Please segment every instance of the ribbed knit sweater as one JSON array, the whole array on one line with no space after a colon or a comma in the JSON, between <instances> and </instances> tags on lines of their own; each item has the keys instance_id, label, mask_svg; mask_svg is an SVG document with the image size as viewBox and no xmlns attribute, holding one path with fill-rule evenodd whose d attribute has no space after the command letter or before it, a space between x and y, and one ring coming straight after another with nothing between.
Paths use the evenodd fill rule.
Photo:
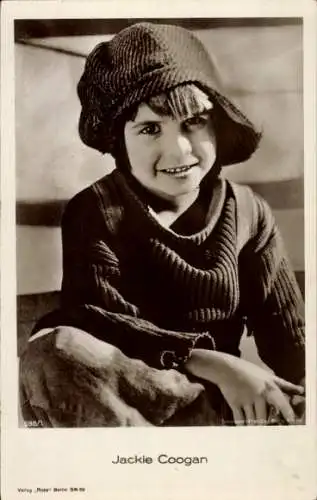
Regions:
<instances>
[{"instance_id":1,"label":"ribbed knit sweater","mask_svg":"<svg viewBox=\"0 0 317 500\"><path fill-rule=\"evenodd\" d=\"M141 359L153 366L164 367L180 365L195 345L239 355L239 345L245 326L254 336L260 357L276 374L297 383L304 377L304 337L303 304L295 278L287 260L279 232L267 203L245 186L239 186L224 180L219 180L210 198L202 228L191 227L190 210L169 228L163 227L137 195L121 172L116 169L111 174L104 177L74 197L67 206L62 222L63 259L62 308L46 317L38 324L37 329L58 324L77 326L117 346L129 356Z\"/></svg>"}]
</instances>

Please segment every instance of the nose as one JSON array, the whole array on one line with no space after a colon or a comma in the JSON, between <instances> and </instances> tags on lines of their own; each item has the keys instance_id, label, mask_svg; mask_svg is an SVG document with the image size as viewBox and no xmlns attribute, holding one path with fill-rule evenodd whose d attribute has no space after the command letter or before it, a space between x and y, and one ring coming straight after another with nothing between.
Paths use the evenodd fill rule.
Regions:
<instances>
[{"instance_id":1,"label":"nose","mask_svg":"<svg viewBox=\"0 0 317 500\"><path fill-rule=\"evenodd\" d=\"M166 150L176 165L182 165L187 158L192 155L193 149L192 142L186 133L180 129L172 131L169 131L167 139Z\"/></svg>"}]
</instances>

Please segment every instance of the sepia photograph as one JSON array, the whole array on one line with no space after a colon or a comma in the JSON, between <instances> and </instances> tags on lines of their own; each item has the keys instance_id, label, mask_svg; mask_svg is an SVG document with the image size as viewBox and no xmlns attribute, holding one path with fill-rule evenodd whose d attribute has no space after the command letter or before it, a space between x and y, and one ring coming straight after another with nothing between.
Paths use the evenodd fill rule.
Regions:
<instances>
[{"instance_id":1,"label":"sepia photograph","mask_svg":"<svg viewBox=\"0 0 317 500\"><path fill-rule=\"evenodd\" d=\"M301 19L230 19L15 20L18 329L21 425L32 427L222 425L282 425L303 424L305 395L304 280L303 104L302 100L303 60Z\"/></svg>"},{"instance_id":2,"label":"sepia photograph","mask_svg":"<svg viewBox=\"0 0 317 500\"><path fill-rule=\"evenodd\" d=\"M314 135L316 103L309 50L313 24L303 9L252 9L247 1L243 10L214 8L190 8L190 2L181 8L142 8L142 2L123 8L124 2L98 2L99 7L67 0L60 2L13 2L2 15L1 150L1 265L2 493L18 499L34 494L49 497L105 499L182 498L204 498L212 486L216 498L232 500L245 498L306 500L316 484L313 461L316 416L316 352L316 185Z\"/></svg>"}]
</instances>

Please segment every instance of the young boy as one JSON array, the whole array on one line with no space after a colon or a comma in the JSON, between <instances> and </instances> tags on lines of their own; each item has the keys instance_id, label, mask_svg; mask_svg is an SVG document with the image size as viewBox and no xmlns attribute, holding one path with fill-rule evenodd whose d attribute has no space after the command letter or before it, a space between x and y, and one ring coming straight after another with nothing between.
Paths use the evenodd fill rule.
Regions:
<instances>
[{"instance_id":1,"label":"young boy","mask_svg":"<svg viewBox=\"0 0 317 500\"><path fill-rule=\"evenodd\" d=\"M179 27L141 22L120 32L111 41L99 44L88 57L78 88L82 108L79 129L83 142L103 153L113 154L117 169L74 197L68 205L63 218L63 266L62 307L39 321L22 366L21 379L26 402L35 395L29 373L33 358L41 368L48 353L66 365L56 371L54 362L48 392L55 395L46 411L52 425L78 425L79 404L73 397L65 403L79 379L68 374L84 369L84 380L93 369L95 378L87 382L84 393L95 394L95 406L105 405L97 425L112 425L108 410L114 411L112 403L102 398L104 389L116 386L115 397L122 396L122 382L141 397L129 402L142 418L117 420L119 425L144 425L144 421L164 426L184 407L190 407L202 392L223 423L231 419L237 424L269 423L269 408L273 407L289 423L295 423L295 414L286 394L302 394L304 374L304 329L300 293L286 257L280 235L268 205L247 187L238 186L219 177L221 169L227 165L246 161L257 148L260 136L249 121L222 93L218 72L205 48L190 32ZM261 357L273 372L265 370L240 358L239 344L245 327L253 334ZM62 401L75 420L55 411ZM166 391L173 396L163 413L160 402L166 398ZM86 417L86 425L95 425L92 415ZM56 385L63 388L56 397ZM225 404L218 404L220 394ZM39 407L44 396L41 390Z\"/></svg>"}]
</instances>

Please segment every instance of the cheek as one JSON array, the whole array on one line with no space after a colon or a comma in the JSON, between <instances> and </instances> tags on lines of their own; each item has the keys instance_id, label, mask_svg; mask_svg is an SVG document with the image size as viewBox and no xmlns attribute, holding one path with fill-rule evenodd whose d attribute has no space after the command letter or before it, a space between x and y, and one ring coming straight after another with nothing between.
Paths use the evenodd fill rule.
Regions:
<instances>
[{"instance_id":1,"label":"cheek","mask_svg":"<svg viewBox=\"0 0 317 500\"><path fill-rule=\"evenodd\" d=\"M133 140L129 137L125 137L125 142L127 155L131 165L132 167L137 157L138 148L135 140Z\"/></svg>"},{"instance_id":2,"label":"cheek","mask_svg":"<svg viewBox=\"0 0 317 500\"><path fill-rule=\"evenodd\" d=\"M133 172L143 175L145 175L153 169L153 165L156 163L158 155L156 148L151 144L147 143L147 141L141 140L135 140L131 141L127 140L126 143L126 148L129 161Z\"/></svg>"},{"instance_id":3,"label":"cheek","mask_svg":"<svg viewBox=\"0 0 317 500\"><path fill-rule=\"evenodd\" d=\"M216 144L215 137L206 131L203 131L195 140L193 145L195 150L201 159L209 161L216 159Z\"/></svg>"}]
</instances>

